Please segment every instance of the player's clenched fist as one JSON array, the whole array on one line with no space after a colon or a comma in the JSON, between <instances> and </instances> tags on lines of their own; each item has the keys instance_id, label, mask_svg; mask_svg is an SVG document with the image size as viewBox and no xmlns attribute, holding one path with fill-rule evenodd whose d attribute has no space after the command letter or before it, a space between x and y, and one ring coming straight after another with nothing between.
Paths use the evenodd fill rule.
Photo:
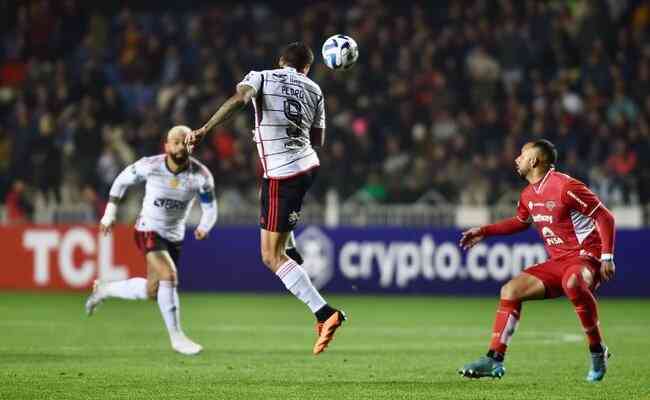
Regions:
<instances>
[{"instance_id":1,"label":"player's clenched fist","mask_svg":"<svg viewBox=\"0 0 650 400\"><path fill-rule=\"evenodd\" d=\"M208 232L205 231L200 229L196 229L194 232L194 235L197 240L202 240L208 237Z\"/></svg>"},{"instance_id":2,"label":"player's clenched fist","mask_svg":"<svg viewBox=\"0 0 650 400\"><path fill-rule=\"evenodd\" d=\"M205 135L206 131L205 127L201 127L200 129L194 130L189 134L185 138L185 146L190 154L194 149L201 141Z\"/></svg>"},{"instance_id":3,"label":"player's clenched fist","mask_svg":"<svg viewBox=\"0 0 650 400\"><path fill-rule=\"evenodd\" d=\"M106 207L105 212L103 216L100 221L100 225L99 227L101 232L105 235L109 234L112 229L116 219L117 210L117 206L112 197Z\"/></svg>"},{"instance_id":4,"label":"player's clenched fist","mask_svg":"<svg viewBox=\"0 0 650 400\"><path fill-rule=\"evenodd\" d=\"M613 260L602 260L601 263L601 277L604 282L611 280L614 276L615 272L615 265Z\"/></svg>"},{"instance_id":5,"label":"player's clenched fist","mask_svg":"<svg viewBox=\"0 0 650 400\"><path fill-rule=\"evenodd\" d=\"M100 223L100 231L105 235L109 234L111 232L113 225L113 223L108 224L106 225L102 223Z\"/></svg>"}]
</instances>

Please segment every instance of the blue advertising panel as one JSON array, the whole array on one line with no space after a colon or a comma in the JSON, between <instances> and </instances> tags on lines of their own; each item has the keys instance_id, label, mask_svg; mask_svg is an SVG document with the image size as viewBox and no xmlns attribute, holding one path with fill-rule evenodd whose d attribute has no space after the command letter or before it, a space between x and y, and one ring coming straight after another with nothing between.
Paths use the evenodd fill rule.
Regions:
<instances>
[{"instance_id":1,"label":"blue advertising panel","mask_svg":"<svg viewBox=\"0 0 650 400\"><path fill-rule=\"evenodd\" d=\"M545 260L547 256L542 243L533 229L514 236L492 238L479 244L466 253L457 246L461 231L456 229L423 229L376 227L361 228L345 227L332 229L310 226L296 232L299 249L305 260L304 267L317 287L326 292L370 294L393 293L444 295L497 295L501 285L527 267ZM179 269L181 289L208 291L284 291L282 283L262 265L259 254L259 230L253 227L225 227L216 229L209 240L198 242L187 236ZM650 296L650 268L646 265L642 244L650 241L650 230L622 230L617 232L616 245L617 278L599 288L599 295L624 296Z\"/></svg>"}]
</instances>

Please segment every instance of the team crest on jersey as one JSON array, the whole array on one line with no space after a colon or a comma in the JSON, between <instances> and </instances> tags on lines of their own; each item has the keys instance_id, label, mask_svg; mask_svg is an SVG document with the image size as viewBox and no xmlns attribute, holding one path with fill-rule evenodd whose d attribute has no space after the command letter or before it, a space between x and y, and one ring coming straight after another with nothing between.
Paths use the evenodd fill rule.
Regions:
<instances>
[{"instance_id":1,"label":"team crest on jersey","mask_svg":"<svg viewBox=\"0 0 650 400\"><path fill-rule=\"evenodd\" d=\"M528 205L529 210L532 210L533 208L533 204L531 200L530 202L529 200Z\"/></svg>"},{"instance_id":2,"label":"team crest on jersey","mask_svg":"<svg viewBox=\"0 0 650 400\"><path fill-rule=\"evenodd\" d=\"M177 178L173 177L175 178L171 178L169 182L170 187L174 188L178 188L179 184L180 186L180 182Z\"/></svg>"},{"instance_id":3,"label":"team crest on jersey","mask_svg":"<svg viewBox=\"0 0 650 400\"><path fill-rule=\"evenodd\" d=\"M554 201L550 200L545 203L546 208L550 210L551 211L556 207L556 203Z\"/></svg>"}]
</instances>

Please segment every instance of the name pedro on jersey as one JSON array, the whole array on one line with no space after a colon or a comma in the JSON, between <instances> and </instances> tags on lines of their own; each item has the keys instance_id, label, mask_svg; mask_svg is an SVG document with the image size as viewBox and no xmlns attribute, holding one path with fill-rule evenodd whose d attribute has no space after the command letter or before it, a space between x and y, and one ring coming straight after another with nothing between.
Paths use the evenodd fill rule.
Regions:
<instances>
[{"instance_id":1,"label":"name pedro on jersey","mask_svg":"<svg viewBox=\"0 0 650 400\"><path fill-rule=\"evenodd\" d=\"M165 198L159 198L154 200L153 204L157 207L163 208L167 210L184 210L187 206L188 202Z\"/></svg>"},{"instance_id":2,"label":"name pedro on jersey","mask_svg":"<svg viewBox=\"0 0 650 400\"><path fill-rule=\"evenodd\" d=\"M300 98L298 99L304 100L305 98L305 92L301 89L299 89L287 86L281 86L281 90L282 94L290 96Z\"/></svg>"}]
</instances>

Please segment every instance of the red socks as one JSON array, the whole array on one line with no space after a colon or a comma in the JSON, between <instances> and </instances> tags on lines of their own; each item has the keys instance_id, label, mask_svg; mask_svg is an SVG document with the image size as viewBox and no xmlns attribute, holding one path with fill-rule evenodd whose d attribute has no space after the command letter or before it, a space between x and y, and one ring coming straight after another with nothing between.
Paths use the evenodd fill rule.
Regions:
<instances>
[{"instance_id":1,"label":"red socks","mask_svg":"<svg viewBox=\"0 0 650 400\"><path fill-rule=\"evenodd\" d=\"M509 300L501 299L497 311L492 333L492 339L490 345L490 351L504 355L513 335L520 318L521 308L521 302L517 300Z\"/></svg>"},{"instance_id":2,"label":"red socks","mask_svg":"<svg viewBox=\"0 0 650 400\"><path fill-rule=\"evenodd\" d=\"M589 287L581 275L581 268L570 268L565 274L562 280L562 285L566 295L573 305L589 342L589 347L593 352L601 348L602 338L599 326L597 303ZM501 299L497 311L492 333L492 337L488 354L501 362L519 322L521 310L521 302L517 300L509 300Z\"/></svg>"},{"instance_id":3,"label":"red socks","mask_svg":"<svg viewBox=\"0 0 650 400\"><path fill-rule=\"evenodd\" d=\"M580 270L569 270L565 275L562 282L564 291L567 296L574 306L577 315L580 321L584 331L588 339L590 348L597 348L602 343L602 338L599 326L597 304L596 300L587 284L582 277Z\"/></svg>"}]
</instances>

